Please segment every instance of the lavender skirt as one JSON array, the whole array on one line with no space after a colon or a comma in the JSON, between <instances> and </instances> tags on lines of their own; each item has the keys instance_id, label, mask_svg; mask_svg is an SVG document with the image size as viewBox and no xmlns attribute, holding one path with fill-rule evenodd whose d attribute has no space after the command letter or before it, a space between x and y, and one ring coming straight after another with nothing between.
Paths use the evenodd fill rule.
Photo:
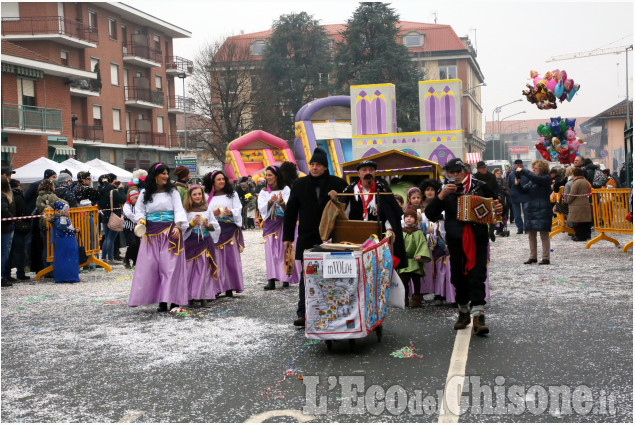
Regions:
<instances>
[{"instance_id":1,"label":"lavender skirt","mask_svg":"<svg viewBox=\"0 0 635 425\"><path fill-rule=\"evenodd\" d=\"M217 264L218 270L219 293L231 290L238 292L242 292L244 288L241 258L240 255L244 247L243 233L239 227L232 223L226 223L220 222L221 232L218 243L215 244L213 256Z\"/></svg>"},{"instance_id":2,"label":"lavender skirt","mask_svg":"<svg viewBox=\"0 0 635 425\"><path fill-rule=\"evenodd\" d=\"M284 256L285 252L283 238L282 240L283 218L277 218L273 219L269 218L263 222L263 236L265 240L265 254L267 274L267 280L273 279L283 282L298 283L300 278L300 267L295 267L292 275L286 275L285 271ZM296 231L296 241L297 239L297 229Z\"/></svg>"},{"instance_id":3,"label":"lavender skirt","mask_svg":"<svg viewBox=\"0 0 635 425\"><path fill-rule=\"evenodd\" d=\"M193 233L185 240L186 272L186 280L189 284L189 300L210 300L215 299L217 293L221 292L220 285L218 280L217 267L213 257L214 251L214 245L211 236L203 237Z\"/></svg>"},{"instance_id":4,"label":"lavender skirt","mask_svg":"<svg viewBox=\"0 0 635 425\"><path fill-rule=\"evenodd\" d=\"M173 222L152 222L148 221L146 225L146 236L141 240L129 298L129 306L133 307L143 305L147 305L162 302L184 305L188 304L188 284L186 278L185 256L183 250L183 245L180 234L176 239L169 236L174 224Z\"/></svg>"}]
</instances>

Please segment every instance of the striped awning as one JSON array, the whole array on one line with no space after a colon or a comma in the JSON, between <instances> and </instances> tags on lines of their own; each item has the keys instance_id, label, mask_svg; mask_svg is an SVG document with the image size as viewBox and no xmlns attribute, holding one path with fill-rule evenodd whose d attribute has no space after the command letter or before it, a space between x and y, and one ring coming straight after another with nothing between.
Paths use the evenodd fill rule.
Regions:
<instances>
[{"instance_id":1,"label":"striped awning","mask_svg":"<svg viewBox=\"0 0 635 425\"><path fill-rule=\"evenodd\" d=\"M55 146L55 155L75 155L75 149L66 145L59 145Z\"/></svg>"},{"instance_id":2,"label":"striped awning","mask_svg":"<svg viewBox=\"0 0 635 425\"><path fill-rule=\"evenodd\" d=\"M16 146L11 145L7 144L3 144L0 148L0 151L3 153L9 153L13 154L17 153L17 149Z\"/></svg>"},{"instance_id":3,"label":"striped awning","mask_svg":"<svg viewBox=\"0 0 635 425\"><path fill-rule=\"evenodd\" d=\"M469 164L475 164L480 161L481 161L481 157L480 153L476 152L478 153L466 153L465 162Z\"/></svg>"}]
</instances>

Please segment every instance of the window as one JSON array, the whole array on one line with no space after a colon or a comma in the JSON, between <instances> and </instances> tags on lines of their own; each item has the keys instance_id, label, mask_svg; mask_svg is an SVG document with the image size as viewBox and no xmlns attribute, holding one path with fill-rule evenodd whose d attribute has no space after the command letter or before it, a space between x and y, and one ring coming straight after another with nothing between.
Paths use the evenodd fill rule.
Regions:
<instances>
[{"instance_id":1,"label":"window","mask_svg":"<svg viewBox=\"0 0 635 425\"><path fill-rule=\"evenodd\" d=\"M457 69L456 60L439 60L439 78L443 80L444 79L457 79Z\"/></svg>"},{"instance_id":2,"label":"window","mask_svg":"<svg viewBox=\"0 0 635 425\"><path fill-rule=\"evenodd\" d=\"M154 48L158 51L160 51L161 50L160 37L159 35L154 35L153 38L154 44Z\"/></svg>"},{"instance_id":3,"label":"window","mask_svg":"<svg viewBox=\"0 0 635 425\"><path fill-rule=\"evenodd\" d=\"M61 64L65 66L68 66L68 52L63 50L61 50L60 58L61 60Z\"/></svg>"},{"instance_id":4,"label":"window","mask_svg":"<svg viewBox=\"0 0 635 425\"><path fill-rule=\"evenodd\" d=\"M136 71L136 77L142 77L142 72L138 71L137 73Z\"/></svg>"},{"instance_id":5,"label":"window","mask_svg":"<svg viewBox=\"0 0 635 425\"><path fill-rule=\"evenodd\" d=\"M113 40L117 40L117 20L113 18L109 18L109 38Z\"/></svg>"},{"instance_id":6,"label":"window","mask_svg":"<svg viewBox=\"0 0 635 425\"><path fill-rule=\"evenodd\" d=\"M111 84L114 85L118 86L119 84L118 69L118 65L116 64L112 64L111 62Z\"/></svg>"},{"instance_id":7,"label":"window","mask_svg":"<svg viewBox=\"0 0 635 425\"><path fill-rule=\"evenodd\" d=\"M102 126L101 107L100 105L93 105L93 115L94 125L97 126Z\"/></svg>"},{"instance_id":8,"label":"window","mask_svg":"<svg viewBox=\"0 0 635 425\"><path fill-rule=\"evenodd\" d=\"M261 56L264 52L266 45L264 40L257 40L252 43L251 48L251 55L257 56Z\"/></svg>"},{"instance_id":9,"label":"window","mask_svg":"<svg viewBox=\"0 0 635 425\"><path fill-rule=\"evenodd\" d=\"M127 29L125 25L121 25L121 29L122 41L124 44L124 46L126 42L127 44Z\"/></svg>"},{"instance_id":10,"label":"window","mask_svg":"<svg viewBox=\"0 0 635 425\"><path fill-rule=\"evenodd\" d=\"M19 20L19 2L2 2L1 12L1 16L5 21L10 20ZM7 19L12 18L14 19Z\"/></svg>"},{"instance_id":11,"label":"window","mask_svg":"<svg viewBox=\"0 0 635 425\"><path fill-rule=\"evenodd\" d=\"M162 134L163 132L164 134L164 120L163 116L157 116L157 132Z\"/></svg>"},{"instance_id":12,"label":"window","mask_svg":"<svg viewBox=\"0 0 635 425\"><path fill-rule=\"evenodd\" d=\"M155 86L157 90L162 90L162 77L158 75L156 75L155 78Z\"/></svg>"},{"instance_id":13,"label":"window","mask_svg":"<svg viewBox=\"0 0 635 425\"><path fill-rule=\"evenodd\" d=\"M113 108L113 130L117 131L121 131L121 125L120 121L121 117L121 113L120 109Z\"/></svg>"},{"instance_id":14,"label":"window","mask_svg":"<svg viewBox=\"0 0 635 425\"><path fill-rule=\"evenodd\" d=\"M423 35L417 32L410 32L405 34L403 38L404 44L407 47L418 47L423 46Z\"/></svg>"},{"instance_id":15,"label":"window","mask_svg":"<svg viewBox=\"0 0 635 425\"><path fill-rule=\"evenodd\" d=\"M90 28L97 28L97 12L90 10L88 12L88 23Z\"/></svg>"},{"instance_id":16,"label":"window","mask_svg":"<svg viewBox=\"0 0 635 425\"><path fill-rule=\"evenodd\" d=\"M31 106L35 106L35 85L34 80L32 80L21 78L17 78L18 90L18 100L20 105Z\"/></svg>"}]
</instances>

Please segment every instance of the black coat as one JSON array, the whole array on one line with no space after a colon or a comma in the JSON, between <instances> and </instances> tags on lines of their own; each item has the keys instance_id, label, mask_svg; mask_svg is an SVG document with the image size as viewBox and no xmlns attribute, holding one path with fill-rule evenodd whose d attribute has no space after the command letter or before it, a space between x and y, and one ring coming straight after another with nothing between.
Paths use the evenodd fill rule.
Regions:
<instances>
[{"instance_id":1,"label":"black coat","mask_svg":"<svg viewBox=\"0 0 635 425\"><path fill-rule=\"evenodd\" d=\"M12 189L13 194L13 198L15 205L15 216L18 217L30 215L30 212L27 212L27 209L25 200L23 190L19 188ZM31 219L25 219L21 220L15 220L15 231L22 234L25 234L29 232L31 227Z\"/></svg>"},{"instance_id":2,"label":"black coat","mask_svg":"<svg viewBox=\"0 0 635 425\"><path fill-rule=\"evenodd\" d=\"M405 249L401 224L401 219L403 211L397 202L395 196L381 195L379 198L379 209L380 220L383 224L387 220L390 224L395 235L395 239L392 247L393 251L392 254L399 259L399 264L403 265L407 264L408 260ZM349 220L363 220L363 203L360 197L347 196L338 198L340 202L350 205ZM392 193L387 184L380 179L376 179L376 192L381 193ZM357 183L357 181L345 188L344 193L354 193L354 188ZM369 221L377 221L377 216L369 211L368 218ZM382 225L382 232L386 228Z\"/></svg>"},{"instance_id":3,"label":"black coat","mask_svg":"<svg viewBox=\"0 0 635 425\"><path fill-rule=\"evenodd\" d=\"M39 193L38 188L41 183L42 183L43 179L31 183L24 194L24 198L26 203L26 207L28 215L31 215L35 211L36 207L36 201Z\"/></svg>"},{"instance_id":4,"label":"black coat","mask_svg":"<svg viewBox=\"0 0 635 425\"><path fill-rule=\"evenodd\" d=\"M328 191L333 190L341 193L347 185L345 180L331 175L327 172L320 186L320 196L317 198L315 179L309 175L296 180L292 188L285 212L283 234L283 241L294 241L296 222L299 217L297 244L295 248L295 260L303 260L303 251L323 242L319 233L319 226L324 208L329 200Z\"/></svg>"},{"instance_id":5,"label":"black coat","mask_svg":"<svg viewBox=\"0 0 635 425\"><path fill-rule=\"evenodd\" d=\"M485 183L493 192L498 193L498 184L496 178L491 172L488 171L484 174L478 173L478 172L473 175L473 177Z\"/></svg>"},{"instance_id":6,"label":"black coat","mask_svg":"<svg viewBox=\"0 0 635 425\"><path fill-rule=\"evenodd\" d=\"M1 195L1 218L11 218L16 216L15 211L15 202L13 199L10 203L6 195L3 192ZM1 234L10 233L13 229L13 221L1 221Z\"/></svg>"},{"instance_id":7,"label":"black coat","mask_svg":"<svg viewBox=\"0 0 635 425\"><path fill-rule=\"evenodd\" d=\"M551 229L553 214L550 200L551 188L551 179L548 173L542 173L537 175L526 169L522 169L522 176L527 177L528 182L520 185L522 191L528 194L528 199L524 204L524 230L529 231L533 230L538 231L550 231Z\"/></svg>"},{"instance_id":8,"label":"black coat","mask_svg":"<svg viewBox=\"0 0 635 425\"><path fill-rule=\"evenodd\" d=\"M110 184L105 184L100 187L100 197L98 203L99 209L102 210L103 218L103 222L107 223L110 217L110 191L113 190L113 203L112 208L120 208L125 202L127 198L125 192L121 189L116 189L114 185ZM122 216L122 211L120 209L112 211L118 216Z\"/></svg>"},{"instance_id":9,"label":"black coat","mask_svg":"<svg viewBox=\"0 0 635 425\"><path fill-rule=\"evenodd\" d=\"M484 224L468 223L457 220L457 201L459 196L464 196L461 194L451 193L442 200L437 195L428 205L425 210L425 214L429 220L435 222L442 219L442 213L445 212L445 227L447 239L462 239L463 235L463 229L465 225L471 225L472 227L477 246L487 246L489 238L488 231L488 226ZM490 188L485 183L472 178L472 185L468 194L489 198L497 199L496 193L492 192Z\"/></svg>"}]
</instances>

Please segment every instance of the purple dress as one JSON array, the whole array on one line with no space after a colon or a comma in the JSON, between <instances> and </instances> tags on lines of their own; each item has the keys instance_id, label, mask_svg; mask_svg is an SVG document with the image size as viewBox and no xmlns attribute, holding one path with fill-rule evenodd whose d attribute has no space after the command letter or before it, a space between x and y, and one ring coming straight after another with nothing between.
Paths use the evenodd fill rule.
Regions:
<instances>
[{"instance_id":1,"label":"purple dress","mask_svg":"<svg viewBox=\"0 0 635 425\"><path fill-rule=\"evenodd\" d=\"M210 300L215 299L217 293L221 292L220 285L218 279L218 269L214 257L214 240L218 240L220 232L219 224L210 209L204 212L190 212L186 214L189 221L193 220L196 215L204 215L208 220L210 225L214 226L214 231L208 231L207 229L197 228L189 229L186 233L185 247L186 265L186 280L189 284L189 300Z\"/></svg>"},{"instance_id":2,"label":"purple dress","mask_svg":"<svg viewBox=\"0 0 635 425\"><path fill-rule=\"evenodd\" d=\"M208 202L211 211L227 208L232 212L232 216L217 216L221 231L218 242L214 246L214 252L213 256L217 264L218 270L219 293L231 290L238 292L244 291L243 275L242 270L241 254L244 248L244 243L243 234L241 229L242 223L242 206L238 196L235 192L229 197L226 195L214 195Z\"/></svg>"}]
</instances>

